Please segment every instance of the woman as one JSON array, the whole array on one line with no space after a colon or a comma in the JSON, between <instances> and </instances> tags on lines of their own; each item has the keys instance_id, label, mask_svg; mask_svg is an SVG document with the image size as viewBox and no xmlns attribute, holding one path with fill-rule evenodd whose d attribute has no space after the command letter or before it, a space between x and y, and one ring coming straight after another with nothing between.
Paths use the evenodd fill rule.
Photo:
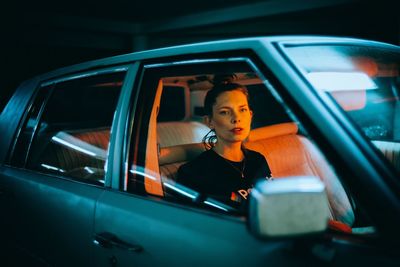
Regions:
<instances>
[{"instance_id":1,"label":"woman","mask_svg":"<svg viewBox=\"0 0 400 267\"><path fill-rule=\"evenodd\" d=\"M178 171L177 182L199 192L205 197L211 197L235 207L238 207L247 200L251 189L258 178L267 178L271 176L270 170L264 156L257 152L243 148L243 141L249 136L252 117L252 112L249 105L247 88L239 84L227 82L222 82L215 85L206 95L204 106L206 124L211 128L210 132L204 137L203 142L206 146L207 150L192 161L181 166Z\"/></svg>"}]
</instances>

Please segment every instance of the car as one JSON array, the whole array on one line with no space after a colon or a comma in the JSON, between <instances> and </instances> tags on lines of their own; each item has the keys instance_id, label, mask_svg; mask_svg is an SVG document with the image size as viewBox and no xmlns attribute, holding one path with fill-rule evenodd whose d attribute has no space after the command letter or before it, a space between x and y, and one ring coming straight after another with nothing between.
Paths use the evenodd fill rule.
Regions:
<instances>
[{"instance_id":1,"label":"car","mask_svg":"<svg viewBox=\"0 0 400 267\"><path fill-rule=\"evenodd\" d=\"M273 36L214 41L145 51L98 60L63 68L33 78L20 85L0 116L0 196L2 251L2 266L174 266L378 266L399 266L400 230L400 80L399 76L400 50L398 46L373 41L339 37L309 36ZM216 196L202 194L176 181L177 169L204 151L202 139L210 130L203 122L203 102L216 77L226 77L247 87L253 112L252 130L245 143L246 148L258 151L266 158L273 176L272 180L260 180L251 190L239 192L246 200L244 209L223 201Z\"/></svg>"}]
</instances>

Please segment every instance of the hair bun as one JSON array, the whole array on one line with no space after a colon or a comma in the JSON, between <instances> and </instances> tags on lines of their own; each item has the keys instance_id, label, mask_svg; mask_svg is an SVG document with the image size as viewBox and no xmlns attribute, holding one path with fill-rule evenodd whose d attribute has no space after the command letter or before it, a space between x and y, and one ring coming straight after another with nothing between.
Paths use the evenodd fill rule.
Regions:
<instances>
[{"instance_id":1,"label":"hair bun","mask_svg":"<svg viewBox=\"0 0 400 267\"><path fill-rule=\"evenodd\" d=\"M237 79L237 76L234 74L223 74L221 75L215 75L212 82L215 85L222 85L232 83Z\"/></svg>"}]
</instances>

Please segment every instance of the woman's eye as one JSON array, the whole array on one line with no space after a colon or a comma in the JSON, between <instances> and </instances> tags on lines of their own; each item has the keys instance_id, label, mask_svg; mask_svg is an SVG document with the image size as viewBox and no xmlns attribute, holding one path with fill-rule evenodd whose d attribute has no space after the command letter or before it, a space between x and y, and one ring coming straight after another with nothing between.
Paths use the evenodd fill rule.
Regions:
<instances>
[{"instance_id":1,"label":"woman's eye","mask_svg":"<svg viewBox=\"0 0 400 267\"><path fill-rule=\"evenodd\" d=\"M220 111L219 114L221 115L225 115L229 113L226 111Z\"/></svg>"},{"instance_id":2,"label":"woman's eye","mask_svg":"<svg viewBox=\"0 0 400 267\"><path fill-rule=\"evenodd\" d=\"M240 111L243 112L247 112L248 109L246 108L241 108Z\"/></svg>"}]
</instances>

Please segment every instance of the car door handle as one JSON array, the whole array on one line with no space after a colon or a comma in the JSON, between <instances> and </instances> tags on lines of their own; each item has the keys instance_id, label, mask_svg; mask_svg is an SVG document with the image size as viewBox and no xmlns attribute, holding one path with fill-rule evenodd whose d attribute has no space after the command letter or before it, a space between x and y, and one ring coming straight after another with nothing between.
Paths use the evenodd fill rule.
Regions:
<instances>
[{"instance_id":1,"label":"car door handle","mask_svg":"<svg viewBox=\"0 0 400 267\"><path fill-rule=\"evenodd\" d=\"M94 237L93 243L96 245L106 248L110 248L114 247L132 252L139 252L143 251L143 247L137 244L130 244L120 239L115 235L111 233L107 232L102 232L104 233L95 234Z\"/></svg>"}]
</instances>

